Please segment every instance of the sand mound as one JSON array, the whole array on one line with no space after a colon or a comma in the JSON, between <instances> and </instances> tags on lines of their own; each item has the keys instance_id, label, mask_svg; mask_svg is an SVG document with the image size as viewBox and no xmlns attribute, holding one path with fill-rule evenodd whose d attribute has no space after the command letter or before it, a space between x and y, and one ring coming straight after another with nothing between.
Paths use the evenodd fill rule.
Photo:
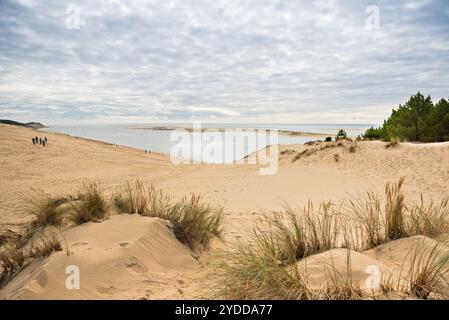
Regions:
<instances>
[{"instance_id":1,"label":"sand mound","mask_svg":"<svg viewBox=\"0 0 449 320\"><path fill-rule=\"evenodd\" d=\"M366 255L352 250L344 249L333 249L322 253L310 256L302 260L297 263L298 267L307 274L311 283L312 287L319 288L326 285L326 282L336 280L340 282L350 279L362 289L366 289L370 283L373 273L378 271L382 272L387 269L384 265L377 260Z\"/></svg>"},{"instance_id":2,"label":"sand mound","mask_svg":"<svg viewBox=\"0 0 449 320\"><path fill-rule=\"evenodd\" d=\"M182 285L185 281L185 274L196 274L200 266L190 250L179 242L169 228L169 223L164 220L133 215L119 215L100 223L88 223L63 232L60 236L63 247L67 243L70 252L55 252L48 258L36 260L26 268L0 292L0 299L143 299L182 298ZM67 266L77 266L80 271L80 289L66 289Z\"/></svg>"},{"instance_id":3,"label":"sand mound","mask_svg":"<svg viewBox=\"0 0 449 320\"><path fill-rule=\"evenodd\" d=\"M416 236L412 237L406 238L388 242L363 253L370 258L375 259L388 266L393 270L397 270L401 268L408 271L409 265L409 260L412 253L413 249L422 243L424 251L431 250L435 246L439 244L439 242L430 238L423 236Z\"/></svg>"}]
</instances>

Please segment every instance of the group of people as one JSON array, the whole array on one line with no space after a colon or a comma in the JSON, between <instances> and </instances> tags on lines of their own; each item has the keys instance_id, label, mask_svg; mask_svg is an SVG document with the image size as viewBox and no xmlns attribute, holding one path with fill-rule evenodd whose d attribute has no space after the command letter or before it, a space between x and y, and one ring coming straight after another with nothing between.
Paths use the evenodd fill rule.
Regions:
<instances>
[{"instance_id":1,"label":"group of people","mask_svg":"<svg viewBox=\"0 0 449 320\"><path fill-rule=\"evenodd\" d=\"M33 145L39 144L43 146L44 148L48 142L47 138L45 137L43 138L39 137L35 136L37 137L33 137L32 140Z\"/></svg>"}]
</instances>

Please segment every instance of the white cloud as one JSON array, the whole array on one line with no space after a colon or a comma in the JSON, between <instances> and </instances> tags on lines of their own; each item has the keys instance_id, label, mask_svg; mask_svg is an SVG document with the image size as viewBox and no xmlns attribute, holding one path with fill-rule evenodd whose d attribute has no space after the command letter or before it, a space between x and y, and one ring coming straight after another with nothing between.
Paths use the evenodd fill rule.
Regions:
<instances>
[{"instance_id":1,"label":"white cloud","mask_svg":"<svg viewBox=\"0 0 449 320\"><path fill-rule=\"evenodd\" d=\"M35 1L18 6L12 2L0 2L0 117L14 117L14 108L19 121L26 114L44 121L133 121L137 119L180 120L196 117L235 121L299 121L380 122L390 110L419 89L437 99L448 95L449 48L448 21L444 15L449 5L445 0L429 2L424 10L411 10L425 7L424 1L378 1L381 19L380 30L370 31L365 28L366 8L372 1L280 1L276 0L108 1L72 0L72 4L80 7L80 19L86 23L80 30L68 30L65 26L65 1Z\"/></svg>"},{"instance_id":2,"label":"white cloud","mask_svg":"<svg viewBox=\"0 0 449 320\"><path fill-rule=\"evenodd\" d=\"M418 10L430 4L431 2L431 0L413 0L415 1L410 1L405 4L405 9L410 10Z\"/></svg>"},{"instance_id":3,"label":"white cloud","mask_svg":"<svg viewBox=\"0 0 449 320\"><path fill-rule=\"evenodd\" d=\"M241 114L240 113L226 108L198 107L187 107L187 110L191 112L202 114L203 113L209 113L222 115L229 116L238 116Z\"/></svg>"}]
</instances>

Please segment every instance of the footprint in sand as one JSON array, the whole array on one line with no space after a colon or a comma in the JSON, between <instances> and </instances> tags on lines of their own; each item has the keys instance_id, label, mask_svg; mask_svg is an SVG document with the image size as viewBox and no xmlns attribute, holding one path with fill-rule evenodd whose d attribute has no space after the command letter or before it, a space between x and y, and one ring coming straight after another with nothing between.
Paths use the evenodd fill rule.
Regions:
<instances>
[{"instance_id":1,"label":"footprint in sand","mask_svg":"<svg viewBox=\"0 0 449 320\"><path fill-rule=\"evenodd\" d=\"M119 246L124 248L125 247L129 246L129 243L125 242L121 243L119 243Z\"/></svg>"},{"instance_id":2,"label":"footprint in sand","mask_svg":"<svg viewBox=\"0 0 449 320\"><path fill-rule=\"evenodd\" d=\"M115 287L111 286L112 287L97 287L97 291L102 294L112 295L118 290Z\"/></svg>"}]
</instances>

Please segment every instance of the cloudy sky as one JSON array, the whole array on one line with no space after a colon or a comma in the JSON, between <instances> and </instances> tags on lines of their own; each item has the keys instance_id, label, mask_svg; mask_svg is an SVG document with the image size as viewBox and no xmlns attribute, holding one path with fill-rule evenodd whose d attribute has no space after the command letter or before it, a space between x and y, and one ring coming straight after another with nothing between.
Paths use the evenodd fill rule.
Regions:
<instances>
[{"instance_id":1,"label":"cloudy sky","mask_svg":"<svg viewBox=\"0 0 449 320\"><path fill-rule=\"evenodd\" d=\"M38 120L47 123L147 122L197 120L233 122L356 123L379 123L397 105L419 90L436 100L449 96L449 0L360 1L236 0L122 1L0 0L0 117L22 121ZM379 24L376 28L376 6L379 10Z\"/></svg>"}]
</instances>

